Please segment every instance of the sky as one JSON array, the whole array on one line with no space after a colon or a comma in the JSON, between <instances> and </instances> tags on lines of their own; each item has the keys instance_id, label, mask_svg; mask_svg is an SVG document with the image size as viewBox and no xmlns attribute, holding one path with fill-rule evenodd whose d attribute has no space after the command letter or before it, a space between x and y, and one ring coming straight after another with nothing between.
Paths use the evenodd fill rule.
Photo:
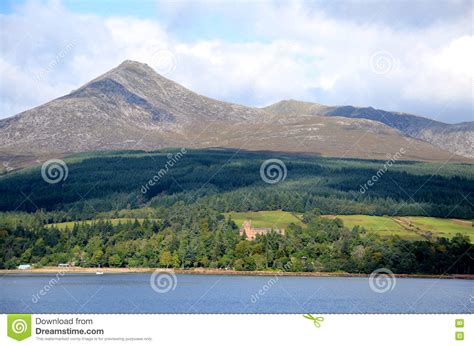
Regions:
<instances>
[{"instance_id":1,"label":"sky","mask_svg":"<svg viewBox=\"0 0 474 346\"><path fill-rule=\"evenodd\" d=\"M473 2L469 0L389 1L382 0L326 1L195 1L57 0L46 1L34 0L2 0L0 7L0 118L8 117L66 94L128 59L147 63L159 73L198 93L221 100L260 107L285 99L293 99L331 105L373 106L380 109L412 113L449 123L473 121L473 73L474 67Z\"/></svg>"}]
</instances>

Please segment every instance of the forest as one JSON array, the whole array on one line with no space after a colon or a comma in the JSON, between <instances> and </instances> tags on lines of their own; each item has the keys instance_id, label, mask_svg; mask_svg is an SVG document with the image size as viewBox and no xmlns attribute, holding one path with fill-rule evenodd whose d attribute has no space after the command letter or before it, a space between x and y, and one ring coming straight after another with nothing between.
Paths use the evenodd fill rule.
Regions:
<instances>
[{"instance_id":1,"label":"forest","mask_svg":"<svg viewBox=\"0 0 474 346\"><path fill-rule=\"evenodd\" d=\"M189 150L152 186L143 193L143 187L166 166L172 151L144 152L105 152L101 154L78 154L66 159L68 170L67 179L56 184L48 184L42 177L39 167L0 177L0 211L17 211L34 212L39 210L68 212L62 221L94 218L97 213L123 209L133 209L145 206L160 207L170 207L179 201L189 204L198 202L221 212L237 211L284 210L303 212L318 208L325 214L410 215L472 219L474 215L474 173L472 165L462 164L422 163L409 161L398 161L366 192L360 193L361 187L384 165L383 161L326 158L308 155L216 149L212 150ZM276 157L283 161L287 171L286 179L277 184L266 184L260 176L260 167L264 161Z\"/></svg>"},{"instance_id":2,"label":"forest","mask_svg":"<svg viewBox=\"0 0 474 346\"><path fill-rule=\"evenodd\" d=\"M473 219L473 171L471 165L424 163L401 161L396 163L363 194L359 188L383 166L383 161L323 158L317 156L215 149L211 150L189 150L167 170L161 172L155 184L146 184L169 164L170 157L177 151L137 152L110 152L74 155L65 159L68 169L67 179L57 184L48 184L42 177L38 167L0 177L0 268L14 268L21 263L31 263L37 267L71 263L77 266L197 268L229 268L237 270L342 271L352 273L369 273L380 267L390 268L394 273L455 274L472 274L474 253L468 237L459 234L450 239L442 238L412 241L397 237L383 238L357 226L350 229L339 219L322 218L321 214L414 215ZM233 211L256 211L261 210L285 210L303 214L304 225L290 224L284 235L271 232L250 241L239 236L239 226L222 213ZM277 184L267 184L260 176L261 162L276 157L285 163L286 178ZM64 229L51 224L65 221L79 221ZM110 218L132 218L125 222L111 223Z\"/></svg>"},{"instance_id":3,"label":"forest","mask_svg":"<svg viewBox=\"0 0 474 346\"><path fill-rule=\"evenodd\" d=\"M283 236L274 232L257 236L256 240L250 241L241 236L235 223L218 212L200 205L189 206L179 201L173 208L159 208L160 219L151 221L146 217L141 223L137 220L114 224L109 221L99 220L93 223L80 223L64 230L44 226L39 214L21 225L4 222L0 227L0 268L13 269L21 263L32 263L36 266L56 266L60 263L72 263L76 266L91 267L140 267L191 268L225 268L245 271L260 270L310 271L362 273L369 273L378 268L389 268L395 273L449 274L474 274L474 250L466 236L456 235L450 240L441 237L435 240L410 241L397 238L383 239L377 235L366 233L363 228L356 226L348 230L339 218L333 220L320 217L318 209L304 214L304 226L291 224Z\"/></svg>"}]
</instances>

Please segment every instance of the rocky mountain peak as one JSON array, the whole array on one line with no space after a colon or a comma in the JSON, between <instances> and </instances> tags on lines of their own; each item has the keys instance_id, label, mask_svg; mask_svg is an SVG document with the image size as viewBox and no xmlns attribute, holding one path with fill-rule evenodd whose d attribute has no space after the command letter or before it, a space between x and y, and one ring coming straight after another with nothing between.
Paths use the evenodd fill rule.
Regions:
<instances>
[{"instance_id":1,"label":"rocky mountain peak","mask_svg":"<svg viewBox=\"0 0 474 346\"><path fill-rule=\"evenodd\" d=\"M371 108L341 107L332 107L319 104L294 100L285 100L264 108L255 108L212 99L198 94L175 82L160 75L145 63L128 60L69 94L7 119L0 120L0 152L28 153L28 155L55 155L74 152L123 149L139 149L152 150L167 147L221 147L294 152L311 152L329 156L376 158L384 159L386 155L408 145L408 136L423 139L416 141L406 159L425 160L448 160L453 153L469 156L472 132L467 132L466 125L448 128L443 123L430 127L430 132L416 132L427 120L429 125L432 121L424 118L408 117Z\"/></svg>"}]
</instances>

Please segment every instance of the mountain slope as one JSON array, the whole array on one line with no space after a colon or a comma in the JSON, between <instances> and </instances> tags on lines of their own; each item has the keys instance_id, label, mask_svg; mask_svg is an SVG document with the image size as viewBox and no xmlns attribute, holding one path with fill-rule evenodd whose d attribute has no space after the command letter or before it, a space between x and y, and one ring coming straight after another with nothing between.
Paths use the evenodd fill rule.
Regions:
<instances>
[{"instance_id":1,"label":"mountain slope","mask_svg":"<svg viewBox=\"0 0 474 346\"><path fill-rule=\"evenodd\" d=\"M130 61L126 61L117 67L67 95L8 119L0 120L0 148L26 152L31 150L49 153L60 153L114 149L152 149L179 144L175 136L186 137L187 128L193 127L196 122L205 122L214 120L253 121L263 117L264 111L260 110L213 100L194 93L156 73L146 65Z\"/></svg>"},{"instance_id":2,"label":"mountain slope","mask_svg":"<svg viewBox=\"0 0 474 346\"><path fill-rule=\"evenodd\" d=\"M313 103L291 100L285 100L264 108L266 111L283 116L301 114L314 115L337 116L352 118L359 118L377 121L398 130L404 134L411 137L423 140L455 154L468 157L474 158L474 122L468 122L457 124L448 124L410 114L380 110L369 107L339 106L327 106Z\"/></svg>"},{"instance_id":3,"label":"mountain slope","mask_svg":"<svg viewBox=\"0 0 474 346\"><path fill-rule=\"evenodd\" d=\"M167 147L203 148L208 147L230 147L251 150L266 150L315 153L325 156L331 156L384 159L405 147L406 153L401 159L408 160L444 161L450 159L461 161L466 160L425 142L405 136L398 130L372 119L330 116L331 107L308 103L289 104L285 106L273 106L265 109L253 108L211 99L197 94L161 76L145 64L126 60L120 65L69 94L0 122L0 157L12 156L23 157L22 162L31 162L33 157L58 157L65 154L87 151L129 149L152 150Z\"/></svg>"}]
</instances>

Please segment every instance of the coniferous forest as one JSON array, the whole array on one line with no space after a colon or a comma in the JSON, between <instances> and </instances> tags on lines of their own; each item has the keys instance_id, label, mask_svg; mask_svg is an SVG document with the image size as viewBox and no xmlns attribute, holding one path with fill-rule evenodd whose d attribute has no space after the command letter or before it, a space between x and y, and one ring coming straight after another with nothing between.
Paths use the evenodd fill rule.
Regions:
<instances>
[{"instance_id":1,"label":"coniferous forest","mask_svg":"<svg viewBox=\"0 0 474 346\"><path fill-rule=\"evenodd\" d=\"M0 268L14 268L21 263L31 263L38 266L55 265L74 262L78 266L197 268L225 268L238 270L339 271L354 273L369 273L377 268L386 267L397 273L441 274L445 273L472 274L474 253L469 238L460 234L449 239L437 238L416 241L395 237L385 238L367 231L362 227L348 227L339 219L324 219L320 214L412 215L473 220L473 174L471 165L404 162L396 162L365 191L361 187L382 168L385 162L349 159L336 159L313 156L221 150L188 150L176 160L175 151L143 152L110 152L76 155L66 158L68 178L57 184L50 184L41 177L40 167L8 174L0 178ZM250 241L239 235L239 226L223 212L282 210L303 214L302 224L290 224L284 235L271 232ZM276 157L285 163L286 178L276 184L269 184L262 180L260 173L261 162ZM65 228L59 228L52 224L67 221L78 221ZM115 222L109 220L125 217L130 220Z\"/></svg>"}]
</instances>

